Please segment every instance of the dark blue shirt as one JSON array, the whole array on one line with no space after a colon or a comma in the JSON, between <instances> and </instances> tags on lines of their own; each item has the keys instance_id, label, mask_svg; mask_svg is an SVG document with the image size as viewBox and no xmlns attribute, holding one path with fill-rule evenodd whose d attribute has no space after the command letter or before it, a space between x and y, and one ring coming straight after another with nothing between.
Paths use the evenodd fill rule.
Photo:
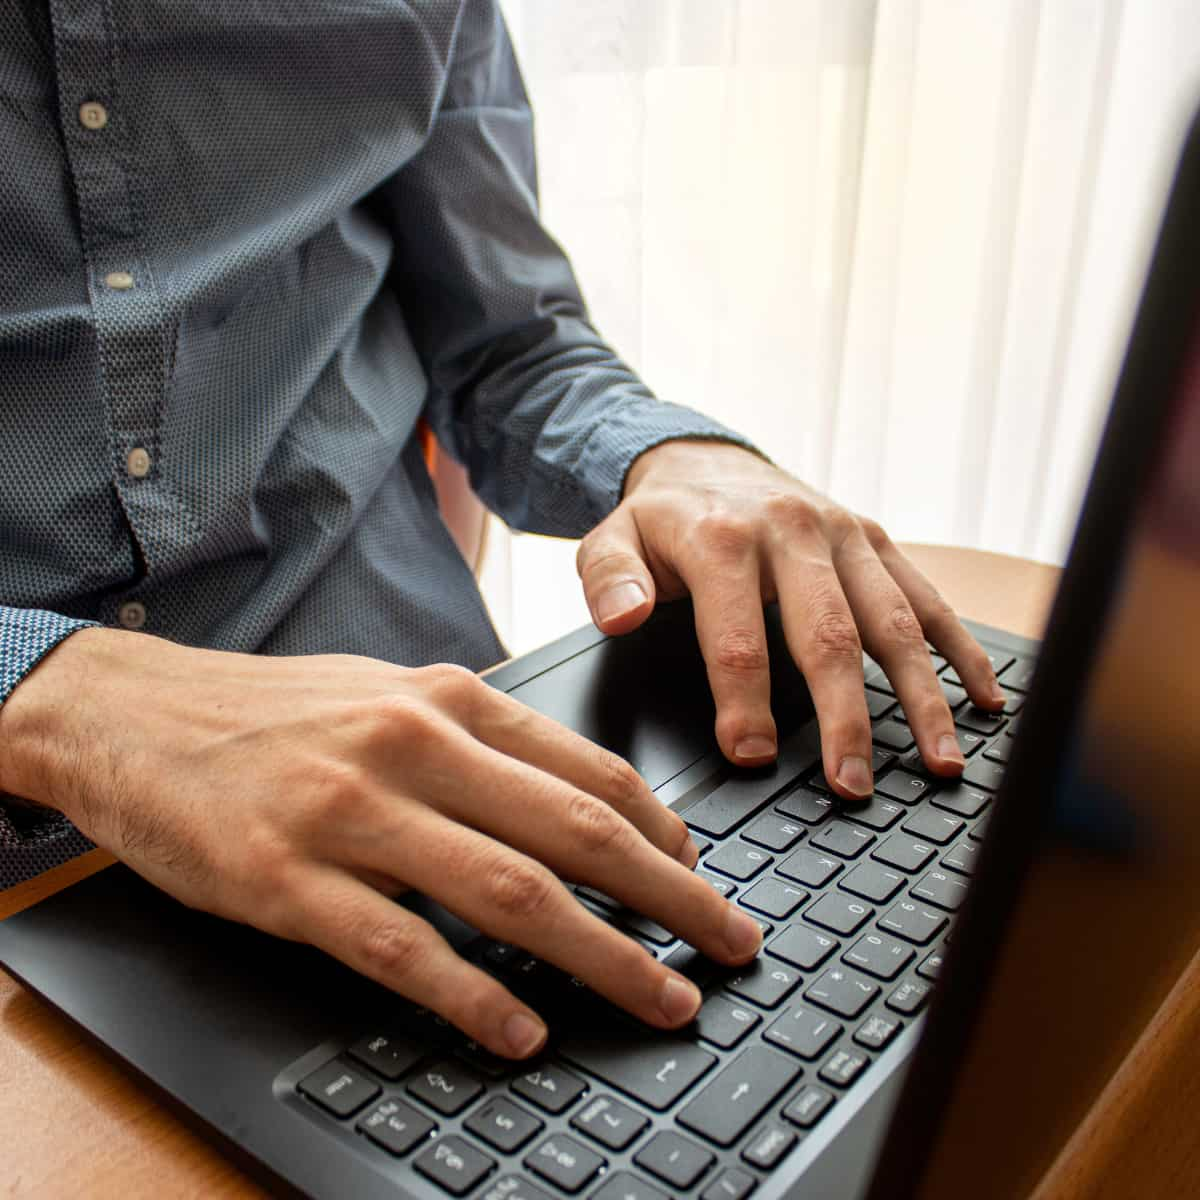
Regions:
<instances>
[{"instance_id":1,"label":"dark blue shirt","mask_svg":"<svg viewBox=\"0 0 1200 1200\"><path fill-rule=\"evenodd\" d=\"M84 620L139 628L189 644L272 654L352 652L412 665L451 660L481 669L503 655L472 576L441 521L415 429L423 415L489 506L515 528L578 537L616 506L626 470L640 452L670 436L731 436L696 412L659 402L591 327L568 261L538 221L531 110L494 0L12 0L0 10L0 702L47 650ZM60 859L83 843L73 830L0 811L0 885Z\"/></svg>"}]
</instances>

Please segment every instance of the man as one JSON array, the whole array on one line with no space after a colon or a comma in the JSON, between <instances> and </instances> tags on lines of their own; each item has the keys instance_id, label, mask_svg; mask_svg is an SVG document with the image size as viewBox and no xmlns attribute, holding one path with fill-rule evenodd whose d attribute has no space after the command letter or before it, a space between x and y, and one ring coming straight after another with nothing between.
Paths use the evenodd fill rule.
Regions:
<instances>
[{"instance_id":1,"label":"man","mask_svg":"<svg viewBox=\"0 0 1200 1200\"><path fill-rule=\"evenodd\" d=\"M641 624L657 601L690 593L718 712L715 735L731 762L761 766L775 755L761 604L779 599L790 648L811 686L820 719L826 777L846 799L871 793L870 732L860 672L862 643L889 671L930 769L953 775L963 763L924 639L948 656L979 705L1003 702L985 655L884 533L774 468L735 435L689 410L658 402L590 327L566 260L537 222L530 113L495 0L151 4L143 0L20 0L0 14L0 142L6 151L0 206L0 461L0 789L39 808L7 807L8 863L33 841L43 862L84 845L63 818L183 902L315 945L447 1018L499 1055L532 1055L547 1036L541 1019L389 897L415 886L483 930L556 963L655 1026L680 1026L697 1011L697 989L575 904L558 875L600 886L728 964L758 951L758 927L690 872L697 854L680 819L663 808L629 766L482 684L471 673L503 656L471 577L440 522L414 430L424 416L495 512L524 529L583 538L577 563L594 620L615 635Z\"/></svg>"}]
</instances>

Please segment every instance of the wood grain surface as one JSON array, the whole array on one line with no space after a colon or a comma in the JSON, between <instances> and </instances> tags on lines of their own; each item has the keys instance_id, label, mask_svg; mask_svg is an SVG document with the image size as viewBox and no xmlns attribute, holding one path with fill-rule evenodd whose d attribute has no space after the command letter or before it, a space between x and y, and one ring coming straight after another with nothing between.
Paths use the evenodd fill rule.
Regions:
<instances>
[{"instance_id":1,"label":"wood grain surface","mask_svg":"<svg viewBox=\"0 0 1200 1200\"><path fill-rule=\"evenodd\" d=\"M159 1200L163 1197L257 1197L266 1194L141 1090L133 1080L82 1039L73 1026L0 972L0 1196L93 1197L99 1200ZM1194 1047L1200 1042L1200 959L1196 960L1039 1191L1038 1200L1054 1197L1200 1196L1200 1171L1194 1130L1200 1090ZM1039 636L1058 575L1053 567L957 548L913 546L907 552L961 613L1026 636ZM112 858L98 851L31 882L0 893L0 920L109 864Z\"/></svg>"}]
</instances>

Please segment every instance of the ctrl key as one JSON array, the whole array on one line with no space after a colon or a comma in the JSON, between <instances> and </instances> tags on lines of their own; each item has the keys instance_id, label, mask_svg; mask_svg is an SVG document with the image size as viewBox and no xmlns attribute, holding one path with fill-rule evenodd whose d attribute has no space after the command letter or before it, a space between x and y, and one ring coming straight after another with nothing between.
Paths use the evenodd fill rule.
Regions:
<instances>
[{"instance_id":1,"label":"ctrl key","mask_svg":"<svg viewBox=\"0 0 1200 1200\"><path fill-rule=\"evenodd\" d=\"M307 1076L297 1084L298 1091L336 1117L343 1118L350 1116L379 1095L382 1090L364 1075L339 1059L335 1059Z\"/></svg>"},{"instance_id":2,"label":"ctrl key","mask_svg":"<svg viewBox=\"0 0 1200 1200\"><path fill-rule=\"evenodd\" d=\"M357 1128L379 1146L397 1156L405 1154L436 1129L434 1123L402 1101L389 1099L378 1104L358 1122Z\"/></svg>"},{"instance_id":3,"label":"ctrl key","mask_svg":"<svg viewBox=\"0 0 1200 1200\"><path fill-rule=\"evenodd\" d=\"M834 1098L831 1093L821 1088L809 1085L804 1087L782 1113L788 1121L805 1129L811 1128L818 1122L833 1102Z\"/></svg>"},{"instance_id":4,"label":"ctrl key","mask_svg":"<svg viewBox=\"0 0 1200 1200\"><path fill-rule=\"evenodd\" d=\"M496 1165L494 1161L458 1137L448 1136L440 1139L432 1144L413 1161L415 1168L454 1196L464 1195L483 1179Z\"/></svg>"}]
</instances>

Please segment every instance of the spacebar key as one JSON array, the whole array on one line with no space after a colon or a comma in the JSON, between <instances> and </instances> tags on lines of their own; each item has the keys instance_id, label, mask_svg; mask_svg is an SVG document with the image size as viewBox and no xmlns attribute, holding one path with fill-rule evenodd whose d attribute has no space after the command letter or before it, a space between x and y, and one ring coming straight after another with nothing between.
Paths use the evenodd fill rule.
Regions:
<instances>
[{"instance_id":1,"label":"spacebar key","mask_svg":"<svg viewBox=\"0 0 1200 1200\"><path fill-rule=\"evenodd\" d=\"M678 1114L678 1122L720 1146L732 1145L745 1131L801 1073L801 1068L782 1055L761 1046L752 1046L715 1076Z\"/></svg>"},{"instance_id":2,"label":"spacebar key","mask_svg":"<svg viewBox=\"0 0 1200 1200\"><path fill-rule=\"evenodd\" d=\"M567 1039L560 1048L561 1057L647 1105L658 1110L666 1109L716 1063L716 1058L691 1043L676 1039L655 1038L651 1040L602 1038L578 1036Z\"/></svg>"}]
</instances>

